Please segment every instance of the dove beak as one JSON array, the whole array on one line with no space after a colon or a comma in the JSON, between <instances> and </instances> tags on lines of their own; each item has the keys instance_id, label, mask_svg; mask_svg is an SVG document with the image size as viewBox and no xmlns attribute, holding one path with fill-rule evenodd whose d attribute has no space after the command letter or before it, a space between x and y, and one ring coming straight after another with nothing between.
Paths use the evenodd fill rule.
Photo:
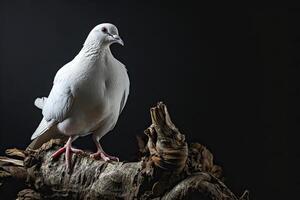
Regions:
<instances>
[{"instance_id":1,"label":"dove beak","mask_svg":"<svg viewBox=\"0 0 300 200\"><path fill-rule=\"evenodd\" d=\"M123 41L120 37L119 35L112 35L113 39L114 37L114 42L115 42L123 46L124 46L124 42Z\"/></svg>"}]
</instances>

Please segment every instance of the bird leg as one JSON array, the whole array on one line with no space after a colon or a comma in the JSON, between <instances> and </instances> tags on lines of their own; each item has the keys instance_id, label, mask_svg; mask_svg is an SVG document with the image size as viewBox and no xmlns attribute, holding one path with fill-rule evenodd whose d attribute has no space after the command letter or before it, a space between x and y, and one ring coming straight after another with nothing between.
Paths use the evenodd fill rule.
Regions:
<instances>
[{"instance_id":1,"label":"bird leg","mask_svg":"<svg viewBox=\"0 0 300 200\"><path fill-rule=\"evenodd\" d=\"M71 137L70 136L67 142L64 147L61 148L51 155L52 158L56 158L60 156L61 154L65 152L66 154L65 153L65 158L66 164L68 169L70 169L72 156L72 153L83 153L83 151L79 149L73 148L71 145L72 141L73 141L77 138Z\"/></svg>"},{"instance_id":2,"label":"bird leg","mask_svg":"<svg viewBox=\"0 0 300 200\"><path fill-rule=\"evenodd\" d=\"M93 135L93 140L97 148L97 152L90 155L90 157L94 158L95 159L104 159L102 160L107 161L111 160L119 162L119 158L114 156L108 155L110 154L105 153L100 144L99 140L95 137Z\"/></svg>"}]
</instances>

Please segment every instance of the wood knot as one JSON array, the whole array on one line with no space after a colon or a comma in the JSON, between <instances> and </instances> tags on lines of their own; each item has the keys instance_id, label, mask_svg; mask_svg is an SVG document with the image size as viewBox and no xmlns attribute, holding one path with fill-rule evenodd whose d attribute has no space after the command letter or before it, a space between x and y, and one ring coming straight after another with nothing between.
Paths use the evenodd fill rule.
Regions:
<instances>
[{"instance_id":1,"label":"wood knot","mask_svg":"<svg viewBox=\"0 0 300 200\"><path fill-rule=\"evenodd\" d=\"M149 150L150 154L150 158L154 165L162 169L172 171L176 173L180 173L186 165L186 161L188 156L188 150L184 135L180 133L171 120L166 105L160 102L156 106L150 109L152 123L149 128L145 130L145 133L148 137L148 141L147 146Z\"/></svg>"}]
</instances>

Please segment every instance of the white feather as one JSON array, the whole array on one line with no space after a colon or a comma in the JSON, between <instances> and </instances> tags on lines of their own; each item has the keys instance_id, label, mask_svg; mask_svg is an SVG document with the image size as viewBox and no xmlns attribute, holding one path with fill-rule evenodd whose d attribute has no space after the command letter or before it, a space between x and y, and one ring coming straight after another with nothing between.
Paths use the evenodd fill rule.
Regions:
<instances>
[{"instance_id":1,"label":"white feather","mask_svg":"<svg viewBox=\"0 0 300 200\"><path fill-rule=\"evenodd\" d=\"M44 133L55 124L55 121L53 120L49 122L48 122L43 118L40 123L39 125L31 137L31 140L33 140Z\"/></svg>"}]
</instances>

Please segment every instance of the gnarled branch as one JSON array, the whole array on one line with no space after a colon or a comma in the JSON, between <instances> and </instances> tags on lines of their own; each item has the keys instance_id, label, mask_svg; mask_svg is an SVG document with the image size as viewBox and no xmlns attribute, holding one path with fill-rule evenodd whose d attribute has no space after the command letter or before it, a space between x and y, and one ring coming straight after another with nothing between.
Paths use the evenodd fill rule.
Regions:
<instances>
[{"instance_id":1,"label":"gnarled branch","mask_svg":"<svg viewBox=\"0 0 300 200\"><path fill-rule=\"evenodd\" d=\"M0 157L0 182L4 184L10 179L16 181L22 182L28 187L18 193L18 199L167 199L190 199L194 197L198 199L229 199L233 200L242 199L248 199L248 191L241 198L237 198L221 181L221 168L213 163L213 156L208 149L202 145L197 143L188 145L185 140L185 136L181 134L171 120L166 106L162 103L158 103L156 107L152 107L150 111L152 122L149 128L145 130L145 134L148 136L147 141L139 140L141 154L141 160L134 162L105 162L101 160L94 160L86 153L79 155L74 154L72 171L68 171L65 165L63 156L55 160L50 159L50 155L63 145L61 140L58 139L47 142L39 150L32 150L28 149L24 151L15 149L5 151L9 157ZM19 157L15 160L11 157Z\"/></svg>"}]
</instances>

